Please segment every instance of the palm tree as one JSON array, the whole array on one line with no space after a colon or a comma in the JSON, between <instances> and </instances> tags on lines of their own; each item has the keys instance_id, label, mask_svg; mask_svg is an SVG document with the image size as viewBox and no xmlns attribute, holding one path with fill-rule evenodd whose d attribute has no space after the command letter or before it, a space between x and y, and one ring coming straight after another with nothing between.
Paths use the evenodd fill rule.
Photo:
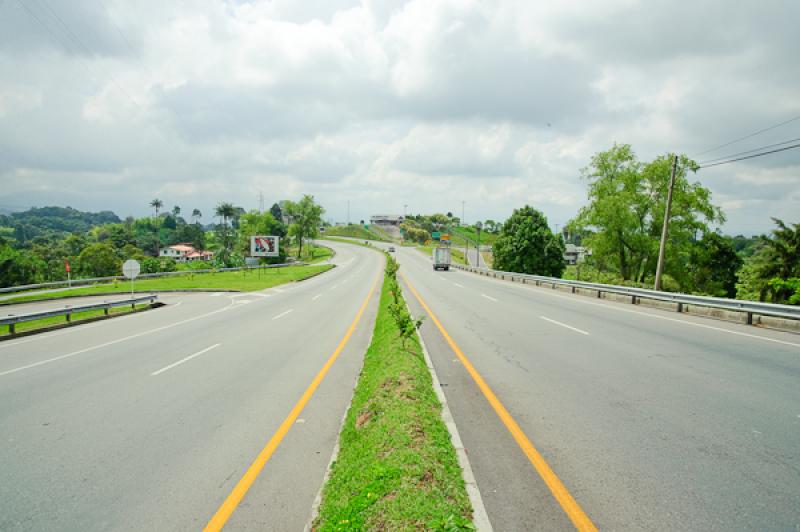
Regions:
<instances>
[{"instance_id":1,"label":"palm tree","mask_svg":"<svg viewBox=\"0 0 800 532\"><path fill-rule=\"evenodd\" d=\"M228 220L235 216L236 212L236 207L234 207L232 203L226 202L222 202L215 209L215 215L222 219L223 241L223 245L226 253L229 249Z\"/></svg>"},{"instance_id":2,"label":"palm tree","mask_svg":"<svg viewBox=\"0 0 800 532\"><path fill-rule=\"evenodd\" d=\"M181 211L181 209L179 206L175 205L172 210L172 213L176 220Z\"/></svg>"},{"instance_id":3,"label":"palm tree","mask_svg":"<svg viewBox=\"0 0 800 532\"><path fill-rule=\"evenodd\" d=\"M159 199L155 199L150 202L150 206L154 208L155 210L155 217L158 218L159 210L163 206L163 202Z\"/></svg>"},{"instance_id":4,"label":"palm tree","mask_svg":"<svg viewBox=\"0 0 800 532\"><path fill-rule=\"evenodd\" d=\"M159 199L155 198L150 202L150 206L155 209L156 239L156 257L160 256L160 240L158 232L158 223L159 209L163 206L163 202Z\"/></svg>"},{"instance_id":5,"label":"palm tree","mask_svg":"<svg viewBox=\"0 0 800 532\"><path fill-rule=\"evenodd\" d=\"M194 208L191 215L194 220L195 218L195 223L198 223L200 218L202 217L202 214L200 210L196 208Z\"/></svg>"}]
</instances>

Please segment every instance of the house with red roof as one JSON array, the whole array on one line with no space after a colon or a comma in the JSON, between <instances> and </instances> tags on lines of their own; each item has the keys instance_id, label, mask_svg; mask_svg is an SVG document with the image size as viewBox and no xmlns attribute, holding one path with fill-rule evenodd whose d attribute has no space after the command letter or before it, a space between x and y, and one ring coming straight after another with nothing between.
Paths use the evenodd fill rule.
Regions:
<instances>
[{"instance_id":1,"label":"house with red roof","mask_svg":"<svg viewBox=\"0 0 800 532\"><path fill-rule=\"evenodd\" d=\"M198 250L189 243L179 243L161 249L159 254L160 258L171 258L179 262L186 262L202 260L203 261L211 261L214 255L212 251Z\"/></svg>"}]
</instances>

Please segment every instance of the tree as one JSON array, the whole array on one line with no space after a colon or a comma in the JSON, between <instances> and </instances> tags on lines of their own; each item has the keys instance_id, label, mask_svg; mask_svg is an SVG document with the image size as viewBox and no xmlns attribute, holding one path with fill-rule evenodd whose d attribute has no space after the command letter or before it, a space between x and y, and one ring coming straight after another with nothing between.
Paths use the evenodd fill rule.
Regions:
<instances>
[{"instance_id":1,"label":"tree","mask_svg":"<svg viewBox=\"0 0 800 532\"><path fill-rule=\"evenodd\" d=\"M202 218L202 214L200 210L196 208L194 208L191 215L195 222L195 224L199 224L199 220Z\"/></svg>"},{"instance_id":2,"label":"tree","mask_svg":"<svg viewBox=\"0 0 800 532\"><path fill-rule=\"evenodd\" d=\"M175 205L172 209L172 211L171 211L174 218L177 219L181 212L181 208L177 205Z\"/></svg>"},{"instance_id":3,"label":"tree","mask_svg":"<svg viewBox=\"0 0 800 532\"><path fill-rule=\"evenodd\" d=\"M121 263L114 250L110 245L103 243L89 244L78 256L78 266L80 273L88 277L103 277L116 275L120 274Z\"/></svg>"},{"instance_id":4,"label":"tree","mask_svg":"<svg viewBox=\"0 0 800 532\"><path fill-rule=\"evenodd\" d=\"M157 199L153 199L150 203L150 206L154 208L155 212L155 218L158 218L159 214L159 210L163 207L163 202L159 199L155 198Z\"/></svg>"},{"instance_id":5,"label":"tree","mask_svg":"<svg viewBox=\"0 0 800 532\"><path fill-rule=\"evenodd\" d=\"M304 195L302 199L297 203L291 202L286 202L286 206L287 214L292 217L292 222L289 228L289 235L294 237L298 246L298 258L301 256L304 239L316 237L322 214L324 213L323 207L315 203L313 196L309 195Z\"/></svg>"},{"instance_id":6,"label":"tree","mask_svg":"<svg viewBox=\"0 0 800 532\"><path fill-rule=\"evenodd\" d=\"M791 280L800 277L800 223L788 225L778 218L772 218L778 228L773 230L771 237L763 236L759 237L761 244L754 253L747 261L739 274L739 282L737 286L737 297L744 299L757 299L761 301L769 300L778 303L790 302L795 294L794 284Z\"/></svg>"},{"instance_id":7,"label":"tree","mask_svg":"<svg viewBox=\"0 0 800 532\"><path fill-rule=\"evenodd\" d=\"M581 209L576 219L570 222L570 227L586 235L585 245L592 248L594 260L599 268L611 268L618 271L623 280L643 281L655 272L672 159L669 155L661 156L649 163L640 163L629 145L615 145L610 150L596 154L588 167L582 170L583 178L589 182L589 205ZM722 211L711 203L711 192L696 182L691 184L686 176L699 168L695 162L681 155L677 167L670 222L665 271L675 277L685 276L686 262L695 233L709 233L708 223L725 221Z\"/></svg>"},{"instance_id":8,"label":"tree","mask_svg":"<svg viewBox=\"0 0 800 532\"><path fill-rule=\"evenodd\" d=\"M221 219L221 223L217 227L221 248L216 256L221 264L227 264L231 249L231 232L228 223L236 213L236 208L232 203L224 202L218 205L215 209L215 215Z\"/></svg>"},{"instance_id":9,"label":"tree","mask_svg":"<svg viewBox=\"0 0 800 532\"><path fill-rule=\"evenodd\" d=\"M257 210L252 210L240 217L236 243L236 250L243 254L249 254L250 246L250 237L257 235L276 235L282 224L276 220L270 212L266 212L262 213ZM279 252L282 257L285 257L285 251L279 245Z\"/></svg>"},{"instance_id":10,"label":"tree","mask_svg":"<svg viewBox=\"0 0 800 532\"><path fill-rule=\"evenodd\" d=\"M24 250L16 250L7 245L0 245L0 287L4 287L31 284L43 281L42 274L46 264L34 254Z\"/></svg>"},{"instance_id":11,"label":"tree","mask_svg":"<svg viewBox=\"0 0 800 532\"><path fill-rule=\"evenodd\" d=\"M500 270L556 277L560 277L565 267L563 256L564 252L564 245L562 240L550 231L546 217L539 211L527 205L520 209L515 209L511 217L504 223L499 236L493 247L494 255L494 267Z\"/></svg>"},{"instance_id":12,"label":"tree","mask_svg":"<svg viewBox=\"0 0 800 532\"><path fill-rule=\"evenodd\" d=\"M722 236L716 232L711 232L705 234L692 248L688 266L688 272L691 279L692 290L713 296L734 298L736 293L737 272L742 264L742 260L737 254L731 238Z\"/></svg>"},{"instance_id":13,"label":"tree","mask_svg":"<svg viewBox=\"0 0 800 532\"><path fill-rule=\"evenodd\" d=\"M283 215L282 210L279 204L278 203L274 203L270 209L270 213L274 218L276 220L282 223L283 223Z\"/></svg>"}]
</instances>

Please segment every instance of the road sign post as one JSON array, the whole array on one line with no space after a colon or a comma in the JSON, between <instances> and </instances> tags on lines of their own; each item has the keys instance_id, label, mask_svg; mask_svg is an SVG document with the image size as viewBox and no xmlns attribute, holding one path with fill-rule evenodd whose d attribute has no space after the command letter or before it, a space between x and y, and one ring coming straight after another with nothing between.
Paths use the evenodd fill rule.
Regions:
<instances>
[{"instance_id":1,"label":"road sign post","mask_svg":"<svg viewBox=\"0 0 800 532\"><path fill-rule=\"evenodd\" d=\"M124 263L122 267L123 275L131 280L131 295L133 298L134 290L134 281L141 271L141 267L139 262L133 259L129 259Z\"/></svg>"}]
</instances>

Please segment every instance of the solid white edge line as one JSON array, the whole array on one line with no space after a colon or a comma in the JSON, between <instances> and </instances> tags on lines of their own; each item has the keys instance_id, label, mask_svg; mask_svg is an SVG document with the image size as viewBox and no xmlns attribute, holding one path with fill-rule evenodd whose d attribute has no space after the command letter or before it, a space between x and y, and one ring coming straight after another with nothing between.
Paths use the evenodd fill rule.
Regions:
<instances>
[{"instance_id":1,"label":"solid white edge line","mask_svg":"<svg viewBox=\"0 0 800 532\"><path fill-rule=\"evenodd\" d=\"M638 311L619 307L615 305L616 301L609 301L606 303L599 303L582 300L590 298L583 296L574 297L569 295L555 293L548 289L541 289L533 285L501 280L482 276L478 276L478 278L489 282L494 281L500 283L510 283L511 286L533 293L571 300L582 304L586 304L614 310L624 312L632 313L641 316L664 320L686 325L698 327L750 338L796 347L800 347L800 343L794 343L786 341L723 328L669 317L647 312ZM701 319L705 317L699 315L690 315ZM777 328L775 332L786 333ZM653 308L654 311L661 311L661 309ZM731 324L737 325L736 321Z\"/></svg>"},{"instance_id":2,"label":"solid white edge line","mask_svg":"<svg viewBox=\"0 0 800 532\"><path fill-rule=\"evenodd\" d=\"M220 346L222 344L218 343L186 357L176 362L158 370L152 373L151 372L151 376L156 376L194 358L214 349Z\"/></svg>"},{"instance_id":3,"label":"solid white edge line","mask_svg":"<svg viewBox=\"0 0 800 532\"><path fill-rule=\"evenodd\" d=\"M272 320L276 320L281 318L287 315L292 312L293 312L293 309L290 309L272 318Z\"/></svg>"},{"instance_id":4,"label":"solid white edge line","mask_svg":"<svg viewBox=\"0 0 800 532\"><path fill-rule=\"evenodd\" d=\"M561 326L574 331L585 335L589 335L589 333L580 329L571 326L546 317L544 316L540 316L540 318L551 323Z\"/></svg>"},{"instance_id":5,"label":"solid white edge line","mask_svg":"<svg viewBox=\"0 0 800 532\"><path fill-rule=\"evenodd\" d=\"M61 331L54 331L50 333L42 333L35 336L17 341L0 342L0 349L11 347L29 342L51 338L74 332L78 332L104 325L107 320L100 320L102 321L83 325L79 327L71 327ZM114 320L121 320L127 318L132 318L138 316L146 315L146 313L128 313L114 318ZM172 309L180 306L183 302L176 302L160 308L161 311Z\"/></svg>"},{"instance_id":6,"label":"solid white edge line","mask_svg":"<svg viewBox=\"0 0 800 532\"><path fill-rule=\"evenodd\" d=\"M458 283L453 283L456 287L460 288L464 288L464 286Z\"/></svg>"},{"instance_id":7,"label":"solid white edge line","mask_svg":"<svg viewBox=\"0 0 800 532\"><path fill-rule=\"evenodd\" d=\"M88 352L136 338L157 332L200 319L223 312L234 305L234 300L230 298L230 304L223 308L198 316L153 329L145 331L90 347L34 363L1 372L0 377L54 362Z\"/></svg>"},{"instance_id":8,"label":"solid white edge line","mask_svg":"<svg viewBox=\"0 0 800 532\"><path fill-rule=\"evenodd\" d=\"M492 297L485 294L481 294L481 296L485 298L494 302L498 302L498 299L496 299Z\"/></svg>"}]
</instances>

